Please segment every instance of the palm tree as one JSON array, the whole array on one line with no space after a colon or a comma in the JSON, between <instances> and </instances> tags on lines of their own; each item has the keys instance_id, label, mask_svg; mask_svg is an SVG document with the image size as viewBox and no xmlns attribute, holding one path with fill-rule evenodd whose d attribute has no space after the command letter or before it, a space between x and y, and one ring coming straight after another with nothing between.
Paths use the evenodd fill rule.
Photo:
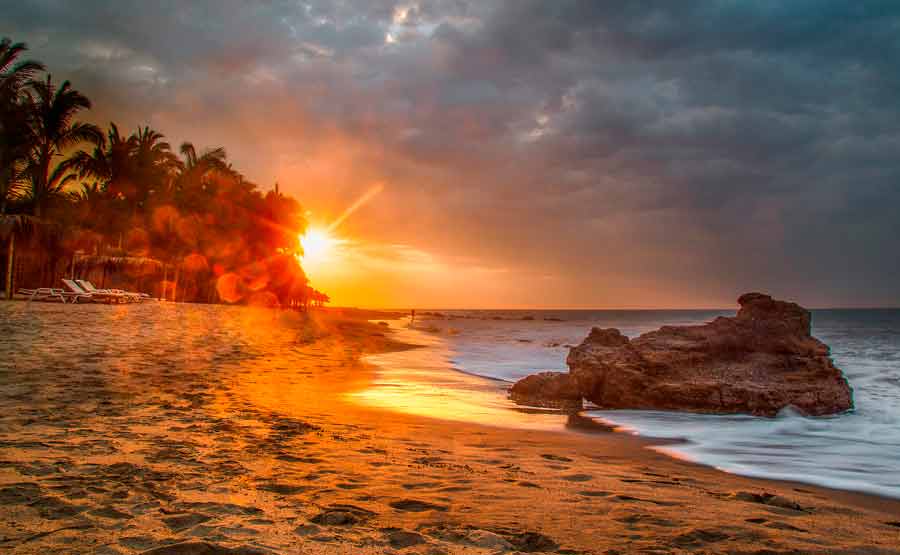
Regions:
<instances>
[{"instance_id":1,"label":"palm tree","mask_svg":"<svg viewBox=\"0 0 900 555\"><path fill-rule=\"evenodd\" d=\"M81 190L69 193L71 204L71 216L74 222L76 242L79 248L95 255L99 255L104 238L114 234L117 219L110 217L116 212L111 204L115 199L111 199L106 185L99 182L94 182L89 184L83 184ZM106 217L97 218L98 213Z\"/></svg>"},{"instance_id":2,"label":"palm tree","mask_svg":"<svg viewBox=\"0 0 900 555\"><path fill-rule=\"evenodd\" d=\"M82 180L94 180L92 185L86 185L76 201L76 209L83 213L81 219L87 227L103 232L104 236L112 238L118 236L120 248L123 240L123 231L131 226L131 219L137 202L135 198L137 189L135 185L139 178L135 153L137 149L137 133L125 138L115 123L110 123L106 139L101 141L89 152L81 150L72 157L72 163ZM106 217L101 220L90 221L91 208L101 208Z\"/></svg>"},{"instance_id":3,"label":"palm tree","mask_svg":"<svg viewBox=\"0 0 900 555\"><path fill-rule=\"evenodd\" d=\"M4 285L7 298L11 298L13 285L12 280L15 242L16 235L26 229L30 222L21 215L6 216L7 204L18 188L20 175L20 167L28 152L29 144L27 98L21 94L22 85L36 73L45 69L42 64L29 60L17 61L19 57L27 48L24 43L13 43L9 38L3 38L0 42L0 240L7 242L7 255Z\"/></svg>"},{"instance_id":4,"label":"palm tree","mask_svg":"<svg viewBox=\"0 0 900 555\"><path fill-rule=\"evenodd\" d=\"M134 142L133 160L135 173L131 190L125 196L130 199L133 216L139 208L144 210L151 196L161 193L169 187L174 175L179 171L180 163L176 155L172 152L170 144L164 140L164 135L146 126L137 130L131 138Z\"/></svg>"},{"instance_id":5,"label":"palm tree","mask_svg":"<svg viewBox=\"0 0 900 555\"><path fill-rule=\"evenodd\" d=\"M207 149L199 156L196 149L192 142L183 142L180 148L181 153L184 159L183 163L185 172L198 171L221 170L227 169L226 161L227 155L225 149L221 147Z\"/></svg>"},{"instance_id":6,"label":"palm tree","mask_svg":"<svg viewBox=\"0 0 900 555\"><path fill-rule=\"evenodd\" d=\"M100 186L112 196L118 196L125 197L125 192L132 189L131 183L134 179L136 173L134 155L137 143L136 134L127 138L121 135L115 123L110 123L110 127L106 138L99 141L91 152L80 151L72 157L74 166L82 179L89 178L95 179Z\"/></svg>"},{"instance_id":7,"label":"palm tree","mask_svg":"<svg viewBox=\"0 0 900 555\"><path fill-rule=\"evenodd\" d=\"M37 211L39 207L42 211L51 200L65 200L65 187L77 179L77 175L73 170L71 160L65 160L56 165L49 176L37 175L42 170L38 164L30 164L26 169L26 177L30 183L42 182L42 188L39 197L34 186L24 194L24 200L36 208L36 218L41 216Z\"/></svg>"},{"instance_id":8,"label":"palm tree","mask_svg":"<svg viewBox=\"0 0 900 555\"><path fill-rule=\"evenodd\" d=\"M212 174L217 173L228 175L236 174L227 163L227 155L225 149L220 147L206 149L200 155L193 144L189 142L183 142L180 148L182 159L180 163L180 170L175 182L175 192L177 200L183 208L194 209L203 209L208 203L210 197L216 193L209 188L211 184L209 178Z\"/></svg>"},{"instance_id":9,"label":"palm tree","mask_svg":"<svg viewBox=\"0 0 900 555\"><path fill-rule=\"evenodd\" d=\"M3 38L0 42L0 96L17 95L21 86L36 73L45 69L42 63L27 60L16 63L20 54L27 50L27 44L20 42L13 44L9 38Z\"/></svg>"},{"instance_id":10,"label":"palm tree","mask_svg":"<svg viewBox=\"0 0 900 555\"><path fill-rule=\"evenodd\" d=\"M28 116L30 112L27 102L29 98L22 95L22 86L38 72L45 68L42 64L29 60L17 61L19 56L27 49L25 43L12 43L10 39L4 37L0 42L0 217L5 213L8 202L19 184L19 167L26 157L29 149Z\"/></svg>"},{"instance_id":11,"label":"palm tree","mask_svg":"<svg viewBox=\"0 0 900 555\"><path fill-rule=\"evenodd\" d=\"M51 171L53 159L62 155L68 149L82 142L91 142L97 144L102 140L102 134L96 125L73 121L74 116L80 111L92 107L88 98L72 88L69 81L65 81L57 89L49 74L45 80L31 80L28 84L28 93L31 98L31 115L30 130L32 145L27 162L26 175L30 188L26 194L36 217L40 217L49 201L60 192L61 188L69 180L65 176L70 169L74 169L74 160L66 160Z\"/></svg>"}]
</instances>

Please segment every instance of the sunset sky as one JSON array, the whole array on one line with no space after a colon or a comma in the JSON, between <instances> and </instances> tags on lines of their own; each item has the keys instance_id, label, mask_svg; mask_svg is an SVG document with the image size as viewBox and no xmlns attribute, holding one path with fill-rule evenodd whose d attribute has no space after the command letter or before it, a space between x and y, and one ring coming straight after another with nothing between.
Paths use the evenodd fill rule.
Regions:
<instances>
[{"instance_id":1,"label":"sunset sky","mask_svg":"<svg viewBox=\"0 0 900 555\"><path fill-rule=\"evenodd\" d=\"M29 43L30 57L43 61L57 79L68 78L95 103L86 120L128 128L150 124L173 142L225 147L235 165L266 190L276 182L303 203L314 226L327 227L362 196L369 198L333 231L337 239L309 272L315 286L329 293L336 304L399 307L732 307L739 293L757 289L813 306L900 306L900 2L754 1L434 1L126 1L0 0L0 35Z\"/></svg>"}]
</instances>

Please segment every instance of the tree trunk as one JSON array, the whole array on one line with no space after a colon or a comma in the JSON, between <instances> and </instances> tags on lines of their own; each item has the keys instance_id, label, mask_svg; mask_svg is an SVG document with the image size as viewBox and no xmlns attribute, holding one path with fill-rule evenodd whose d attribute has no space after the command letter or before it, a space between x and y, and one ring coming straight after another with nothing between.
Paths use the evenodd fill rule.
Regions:
<instances>
[{"instance_id":1,"label":"tree trunk","mask_svg":"<svg viewBox=\"0 0 900 555\"><path fill-rule=\"evenodd\" d=\"M10 233L9 246L7 261L7 270L5 283L6 291L6 300L11 300L13 293L13 281L14 257L15 233Z\"/></svg>"},{"instance_id":2,"label":"tree trunk","mask_svg":"<svg viewBox=\"0 0 900 555\"><path fill-rule=\"evenodd\" d=\"M167 264L163 264L164 274L163 272L163 277L161 285L162 289L160 298L163 300L167 300L166 294L167 292L167 279L168 275L167 273L168 267L167 269Z\"/></svg>"},{"instance_id":3,"label":"tree trunk","mask_svg":"<svg viewBox=\"0 0 900 555\"><path fill-rule=\"evenodd\" d=\"M173 282L172 291L172 301L177 303L177 292L179 281L181 266L180 265L176 267L175 274Z\"/></svg>"}]
</instances>

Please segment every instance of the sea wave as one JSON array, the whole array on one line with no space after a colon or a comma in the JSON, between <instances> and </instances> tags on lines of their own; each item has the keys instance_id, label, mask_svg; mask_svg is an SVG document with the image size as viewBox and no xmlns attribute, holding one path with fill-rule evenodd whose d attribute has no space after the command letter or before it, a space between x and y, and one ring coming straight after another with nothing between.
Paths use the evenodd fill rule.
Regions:
<instances>
[{"instance_id":1,"label":"sea wave","mask_svg":"<svg viewBox=\"0 0 900 555\"><path fill-rule=\"evenodd\" d=\"M813 312L813 333L831 346L835 363L844 371L854 391L855 409L845 414L823 418L809 418L786 412L773 419L736 415L709 415L648 411L589 411L585 414L611 424L622 431L665 440L656 450L742 475L807 482L830 487L900 498L900 310L834 310ZM419 319L418 329L401 326L403 333L418 334L410 340L427 343L425 349L415 355L396 353L374 361L386 368L404 367L407 379L414 375L418 383L415 396L427 390L432 397L408 409L422 412L438 398L443 403L440 416L502 426L565 429L565 419L559 415L524 413L506 399L505 388L520 377L542 370L566 370L565 358L571 345L579 343L592 326L617 327L630 337L666 325L697 324L729 311L444 311Z\"/></svg>"}]
</instances>

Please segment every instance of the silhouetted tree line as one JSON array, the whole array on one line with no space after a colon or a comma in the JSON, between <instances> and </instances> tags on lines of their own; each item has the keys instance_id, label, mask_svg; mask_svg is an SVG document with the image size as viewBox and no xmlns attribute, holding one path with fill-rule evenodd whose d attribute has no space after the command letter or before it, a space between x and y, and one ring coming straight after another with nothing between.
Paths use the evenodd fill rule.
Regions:
<instances>
[{"instance_id":1,"label":"silhouetted tree line","mask_svg":"<svg viewBox=\"0 0 900 555\"><path fill-rule=\"evenodd\" d=\"M185 141L176 152L160 132L145 126L125 136L113 122L106 131L77 119L78 114L91 108L91 101L65 81L58 85L40 62L19 59L27 46L4 38L0 43L0 240L6 249L7 291L14 276L22 285L60 287L59 278L70 273L99 280L105 286L152 288L154 293L169 299L206 302L247 302L286 306L304 306L327 302L327 296L310 288L296 257L300 250L298 238L307 225L299 202L276 189L264 193L229 163L224 148L199 149Z\"/></svg>"}]
</instances>

